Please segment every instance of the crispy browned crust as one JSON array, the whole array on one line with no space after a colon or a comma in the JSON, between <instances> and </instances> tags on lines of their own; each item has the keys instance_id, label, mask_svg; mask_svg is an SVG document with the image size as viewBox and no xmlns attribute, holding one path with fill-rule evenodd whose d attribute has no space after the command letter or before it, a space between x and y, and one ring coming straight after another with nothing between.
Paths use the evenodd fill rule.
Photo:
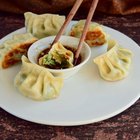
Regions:
<instances>
[{"instance_id":1,"label":"crispy browned crust","mask_svg":"<svg viewBox=\"0 0 140 140\"><path fill-rule=\"evenodd\" d=\"M85 40L94 40L101 36L102 34L102 32L100 30L96 31L98 30L94 31L89 31L87 32Z\"/></svg>"},{"instance_id":2,"label":"crispy browned crust","mask_svg":"<svg viewBox=\"0 0 140 140\"><path fill-rule=\"evenodd\" d=\"M86 35L85 40L87 43L87 45L88 43L90 47L103 45L104 44L105 40L105 36L100 30L96 30L94 31L88 31ZM97 38L102 38L102 40L104 40L104 41L100 42L101 43L97 42L90 42L90 45L89 43L90 39L91 41L94 40L99 39ZM71 36L75 37L75 35L76 37L75 32L71 31L70 36Z\"/></svg>"},{"instance_id":3,"label":"crispy browned crust","mask_svg":"<svg viewBox=\"0 0 140 140\"><path fill-rule=\"evenodd\" d=\"M18 58L14 56L17 55L22 56L23 55L27 55L27 52L29 48L36 40L33 41L29 43L23 44L22 44L18 46L17 46L6 54L2 63L2 68L6 69L7 68L8 68L21 61L21 57Z\"/></svg>"}]
</instances>

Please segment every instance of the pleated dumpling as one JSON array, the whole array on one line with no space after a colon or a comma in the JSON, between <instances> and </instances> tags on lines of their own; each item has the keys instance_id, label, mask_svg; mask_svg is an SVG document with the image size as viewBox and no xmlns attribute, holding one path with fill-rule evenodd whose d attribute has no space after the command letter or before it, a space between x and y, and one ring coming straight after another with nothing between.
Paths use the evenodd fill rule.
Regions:
<instances>
[{"instance_id":1,"label":"pleated dumpling","mask_svg":"<svg viewBox=\"0 0 140 140\"><path fill-rule=\"evenodd\" d=\"M61 88L62 88L63 84L63 79L61 78L54 77L47 69L38 65L30 63L30 61L24 56L22 56L22 66L20 71L15 78L14 83L14 84L22 94L32 99L37 100L46 100L55 98L59 96Z\"/></svg>"},{"instance_id":2,"label":"pleated dumpling","mask_svg":"<svg viewBox=\"0 0 140 140\"><path fill-rule=\"evenodd\" d=\"M60 29L63 24L65 20L65 16L63 16L52 14L45 14L39 15L29 12L27 12L24 14L25 18L25 24L27 32L28 32L32 33L35 37L40 38L38 39L53 35L56 35Z\"/></svg>"},{"instance_id":3,"label":"pleated dumpling","mask_svg":"<svg viewBox=\"0 0 140 140\"><path fill-rule=\"evenodd\" d=\"M101 25L97 23L93 22L92 21L88 29L85 39L86 43L91 47L100 46L107 42L107 38L108 38L106 33L104 31ZM70 32L70 35L75 37L80 38L84 28L85 22L85 20L80 20L78 23L73 26Z\"/></svg>"},{"instance_id":4,"label":"pleated dumpling","mask_svg":"<svg viewBox=\"0 0 140 140\"><path fill-rule=\"evenodd\" d=\"M104 54L95 58L94 60L95 64L97 64L101 77L106 80L111 81L115 81L120 80L124 78L128 75L132 57L132 52L129 50L125 48L120 47L119 44L115 43L117 42L113 40L108 41L109 45L107 53Z\"/></svg>"},{"instance_id":5,"label":"pleated dumpling","mask_svg":"<svg viewBox=\"0 0 140 140\"><path fill-rule=\"evenodd\" d=\"M54 44L50 50L48 54L46 54L42 57L39 60L39 64L46 67L54 69L61 69L73 67L74 56L73 52L67 49L59 42L58 42Z\"/></svg>"}]
</instances>

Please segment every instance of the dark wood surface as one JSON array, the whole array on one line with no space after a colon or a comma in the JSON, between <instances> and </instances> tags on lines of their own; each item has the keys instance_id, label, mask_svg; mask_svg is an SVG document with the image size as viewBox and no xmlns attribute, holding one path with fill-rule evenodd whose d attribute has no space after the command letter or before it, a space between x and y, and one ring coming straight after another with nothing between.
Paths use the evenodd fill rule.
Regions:
<instances>
[{"instance_id":1,"label":"dark wood surface","mask_svg":"<svg viewBox=\"0 0 140 140\"><path fill-rule=\"evenodd\" d=\"M106 120L96 123L86 125L69 127L50 126L37 124L22 120L8 113L1 108L0 109L0 140L33 140L31 139L38 140L43 140L41 139L48 140L103 140L140 140L140 100L138 100L135 104L120 114L116 116ZM99 13L101 14L96 14L94 17L94 21L95 21L113 28L118 30L122 32L127 35L135 41L140 45L140 14L131 15L123 16L116 16L106 15ZM0 17L0 38L4 37L4 36L13 31L24 26L24 20L23 15L16 15L2 14L1 12ZM84 16L79 14L74 18L77 19L85 18Z\"/></svg>"}]
</instances>

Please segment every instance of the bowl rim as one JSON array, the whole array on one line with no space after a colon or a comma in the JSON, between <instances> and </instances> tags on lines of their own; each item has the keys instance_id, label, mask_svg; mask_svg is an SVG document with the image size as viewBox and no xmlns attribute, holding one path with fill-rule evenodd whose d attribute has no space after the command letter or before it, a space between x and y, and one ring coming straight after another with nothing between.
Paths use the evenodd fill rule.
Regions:
<instances>
[{"instance_id":1,"label":"bowl rim","mask_svg":"<svg viewBox=\"0 0 140 140\"><path fill-rule=\"evenodd\" d=\"M62 71L60 72L70 71L79 67L83 66L89 59L91 55L91 49L88 44L84 41L83 43L86 48L86 49L88 53L87 57L79 64L73 67L62 69L53 69L45 67L43 68L45 68L52 72L58 72ZM37 64L37 63L32 61L30 56L30 52L33 47L34 49L37 48L33 46L37 46L35 45L38 44L38 43L43 41L44 43L44 40L49 38L52 39L56 38L55 37L55 34L54 36L50 36L40 39L31 45L28 50L27 55L30 62L38 65L40 66L42 65ZM61 38L65 37L68 38L74 39L78 41L81 39L75 37L64 35L63 34L60 38L61 41ZM50 41L52 42L54 40Z\"/></svg>"}]
</instances>

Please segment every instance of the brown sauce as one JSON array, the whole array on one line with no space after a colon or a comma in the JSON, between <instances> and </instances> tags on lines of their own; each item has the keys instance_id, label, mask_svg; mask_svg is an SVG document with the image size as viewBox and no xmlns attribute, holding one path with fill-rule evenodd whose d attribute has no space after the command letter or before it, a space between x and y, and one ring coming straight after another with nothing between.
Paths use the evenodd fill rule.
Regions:
<instances>
[{"instance_id":1,"label":"brown sauce","mask_svg":"<svg viewBox=\"0 0 140 140\"><path fill-rule=\"evenodd\" d=\"M51 48L48 48L44 50L39 54L38 58L38 62L39 64L39 59L45 55L45 54L49 54L48 53L50 49ZM62 69L62 66L60 64L56 64L54 68L54 66L52 67L49 65L45 65L45 67L53 69ZM76 49L72 47L66 46L64 46L65 48L73 52L73 53L75 57L76 51ZM80 54L79 57L78 57L76 65L80 64L82 60L82 58ZM64 67L63 69L65 69Z\"/></svg>"}]
</instances>

